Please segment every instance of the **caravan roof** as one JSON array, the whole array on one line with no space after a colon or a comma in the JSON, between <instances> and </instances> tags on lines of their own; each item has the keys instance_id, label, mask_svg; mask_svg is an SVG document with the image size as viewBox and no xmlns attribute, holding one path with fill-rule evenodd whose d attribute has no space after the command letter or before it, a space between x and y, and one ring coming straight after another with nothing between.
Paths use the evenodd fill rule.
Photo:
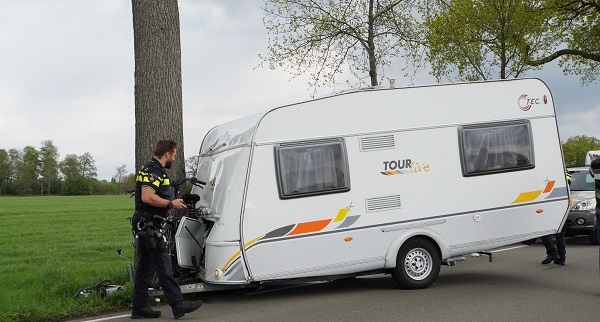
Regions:
<instances>
[{"instance_id":1,"label":"caravan roof","mask_svg":"<svg viewBox=\"0 0 600 322\"><path fill-rule=\"evenodd\" d=\"M425 86L401 88L378 88L354 91L275 108L263 113L244 118L215 127L207 134L202 145L201 155L225 147L229 148L249 144L253 142L257 144L322 138L357 134L394 131L482 122L498 122L522 118L526 112L528 118L551 116L555 114L552 95L544 82L538 79L518 79L458 84ZM506 110L490 108L501 104L512 108L508 114Z\"/></svg>"}]
</instances>

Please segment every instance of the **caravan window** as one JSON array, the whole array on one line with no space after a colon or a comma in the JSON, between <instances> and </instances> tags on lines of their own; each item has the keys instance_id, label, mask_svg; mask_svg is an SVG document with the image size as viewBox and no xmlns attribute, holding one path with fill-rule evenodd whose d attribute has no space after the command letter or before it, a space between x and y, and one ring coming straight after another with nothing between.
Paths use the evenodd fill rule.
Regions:
<instances>
[{"instance_id":1,"label":"caravan window","mask_svg":"<svg viewBox=\"0 0 600 322\"><path fill-rule=\"evenodd\" d=\"M461 160L463 175L470 176L534 168L534 152L532 140L531 127L529 121L498 123L469 126L465 126L459 129L459 134L461 153Z\"/></svg>"},{"instance_id":2,"label":"caravan window","mask_svg":"<svg viewBox=\"0 0 600 322\"><path fill-rule=\"evenodd\" d=\"M334 140L302 142L290 144L282 144L275 147L275 156L279 193L281 199L309 196L330 193L350 191L347 157L343 138Z\"/></svg>"}]
</instances>

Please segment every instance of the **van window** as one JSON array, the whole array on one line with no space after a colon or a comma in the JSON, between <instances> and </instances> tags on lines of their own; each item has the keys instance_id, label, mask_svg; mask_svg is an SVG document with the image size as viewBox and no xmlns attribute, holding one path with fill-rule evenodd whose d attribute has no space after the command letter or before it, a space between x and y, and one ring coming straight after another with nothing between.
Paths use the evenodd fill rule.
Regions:
<instances>
[{"instance_id":1,"label":"van window","mask_svg":"<svg viewBox=\"0 0 600 322\"><path fill-rule=\"evenodd\" d=\"M461 163L464 176L470 176L528 169L534 168L534 152L532 140L531 129L529 121L520 121L516 122L496 123L478 125L459 127L459 136L461 152Z\"/></svg>"},{"instance_id":2,"label":"van window","mask_svg":"<svg viewBox=\"0 0 600 322\"><path fill-rule=\"evenodd\" d=\"M282 199L317 195L321 194L350 191L347 157L344 140L339 138L334 140L302 142L275 146L275 156L279 193Z\"/></svg>"}]
</instances>

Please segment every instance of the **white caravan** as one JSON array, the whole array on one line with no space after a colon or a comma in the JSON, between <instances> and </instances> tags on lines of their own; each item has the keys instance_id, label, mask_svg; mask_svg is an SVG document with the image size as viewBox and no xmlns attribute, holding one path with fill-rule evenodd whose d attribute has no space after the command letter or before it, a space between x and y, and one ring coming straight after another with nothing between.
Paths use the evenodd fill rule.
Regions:
<instances>
[{"instance_id":1,"label":"white caravan","mask_svg":"<svg viewBox=\"0 0 600 322\"><path fill-rule=\"evenodd\" d=\"M560 231L570 205L552 95L546 84L537 79L511 80L404 88L374 88L354 91L276 108L261 114L220 125L209 131L202 143L196 178L207 183L205 189L193 188L200 197L201 217L183 219L176 238L180 266L197 271L200 283L181 286L184 292L200 291L211 285L243 285L294 279L326 279L374 273L391 273L395 281L405 288L426 288L434 282L442 264L453 264L461 255L484 251Z\"/></svg>"}]
</instances>

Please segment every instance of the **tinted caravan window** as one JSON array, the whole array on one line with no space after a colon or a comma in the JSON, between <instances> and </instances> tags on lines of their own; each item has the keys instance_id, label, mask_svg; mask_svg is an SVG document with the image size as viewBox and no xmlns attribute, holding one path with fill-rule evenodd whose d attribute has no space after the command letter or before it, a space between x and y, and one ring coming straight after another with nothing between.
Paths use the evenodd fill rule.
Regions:
<instances>
[{"instance_id":1,"label":"tinted caravan window","mask_svg":"<svg viewBox=\"0 0 600 322\"><path fill-rule=\"evenodd\" d=\"M282 144L275 147L276 168L280 198L292 198L339 192L350 191L348 168L346 150L343 138L334 140L302 142L296 143Z\"/></svg>"},{"instance_id":2,"label":"tinted caravan window","mask_svg":"<svg viewBox=\"0 0 600 322\"><path fill-rule=\"evenodd\" d=\"M487 174L528 169L534 168L534 152L532 140L531 127L529 121L517 121L519 122L495 123L469 126L465 126L459 129L459 136L461 152L461 160L463 175L468 176Z\"/></svg>"}]
</instances>

